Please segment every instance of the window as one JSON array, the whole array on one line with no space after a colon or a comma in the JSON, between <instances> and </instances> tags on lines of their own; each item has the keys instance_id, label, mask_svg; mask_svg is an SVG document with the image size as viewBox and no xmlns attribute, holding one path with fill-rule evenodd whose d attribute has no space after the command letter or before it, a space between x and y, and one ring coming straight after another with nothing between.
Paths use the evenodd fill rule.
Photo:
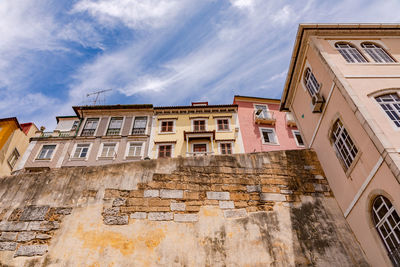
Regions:
<instances>
[{"instance_id":1,"label":"window","mask_svg":"<svg viewBox=\"0 0 400 267\"><path fill-rule=\"evenodd\" d=\"M13 152L11 154L8 159L8 162L11 168L12 169L13 169L17 162L20 156L19 152L18 151L16 147Z\"/></svg>"},{"instance_id":2,"label":"window","mask_svg":"<svg viewBox=\"0 0 400 267\"><path fill-rule=\"evenodd\" d=\"M347 171L350 166L354 160L358 152L358 150L354 144L346 129L344 127L340 120L337 120L334 125L332 130L331 139L338 156L341 160L345 166Z\"/></svg>"},{"instance_id":3,"label":"window","mask_svg":"<svg viewBox=\"0 0 400 267\"><path fill-rule=\"evenodd\" d=\"M335 46L336 48L345 59L348 63L364 63L368 61L364 58L364 57L358 50L357 48L356 48L352 45L348 43L336 43Z\"/></svg>"},{"instance_id":4,"label":"window","mask_svg":"<svg viewBox=\"0 0 400 267\"><path fill-rule=\"evenodd\" d=\"M361 46L368 55L372 57L375 62L382 63L390 63L395 62L391 56L381 47L373 43L362 43Z\"/></svg>"},{"instance_id":5,"label":"window","mask_svg":"<svg viewBox=\"0 0 400 267\"><path fill-rule=\"evenodd\" d=\"M204 120L194 120L193 123L193 130L196 131L206 131L206 121Z\"/></svg>"},{"instance_id":6,"label":"window","mask_svg":"<svg viewBox=\"0 0 400 267\"><path fill-rule=\"evenodd\" d=\"M266 105L255 105L256 115L257 117L262 119L269 118L269 116L268 109Z\"/></svg>"},{"instance_id":7,"label":"window","mask_svg":"<svg viewBox=\"0 0 400 267\"><path fill-rule=\"evenodd\" d=\"M43 146L38 156L38 159L51 159L53 153L56 147L56 145L43 145Z\"/></svg>"},{"instance_id":8,"label":"window","mask_svg":"<svg viewBox=\"0 0 400 267\"><path fill-rule=\"evenodd\" d=\"M260 128L260 129L262 136L262 140L264 144L277 144L277 141L274 129L270 128Z\"/></svg>"},{"instance_id":9,"label":"window","mask_svg":"<svg viewBox=\"0 0 400 267\"><path fill-rule=\"evenodd\" d=\"M320 85L318 82L310 69L311 68L307 68L305 72L304 80L307 90L311 96L312 96L316 95L319 91L320 87Z\"/></svg>"},{"instance_id":10,"label":"window","mask_svg":"<svg viewBox=\"0 0 400 267\"><path fill-rule=\"evenodd\" d=\"M162 121L161 124L161 132L173 132L174 121Z\"/></svg>"},{"instance_id":11,"label":"window","mask_svg":"<svg viewBox=\"0 0 400 267\"><path fill-rule=\"evenodd\" d=\"M110 136L115 135L119 135L122 126L123 118L121 117L115 117L111 118L108 129L106 135Z\"/></svg>"},{"instance_id":12,"label":"window","mask_svg":"<svg viewBox=\"0 0 400 267\"><path fill-rule=\"evenodd\" d=\"M129 143L128 155L126 156L131 157L140 157L141 155L142 147L142 143Z\"/></svg>"},{"instance_id":13,"label":"window","mask_svg":"<svg viewBox=\"0 0 400 267\"><path fill-rule=\"evenodd\" d=\"M79 124L79 121L74 121L72 127L71 126L71 131L76 130Z\"/></svg>"},{"instance_id":14,"label":"window","mask_svg":"<svg viewBox=\"0 0 400 267\"><path fill-rule=\"evenodd\" d=\"M394 207L390 201L386 197L382 196L378 196L374 201L372 209L373 222L374 222L376 230L377 230L388 251L390 257L395 266L400 266L400 218Z\"/></svg>"},{"instance_id":15,"label":"window","mask_svg":"<svg viewBox=\"0 0 400 267\"><path fill-rule=\"evenodd\" d=\"M135 118L132 131L132 135L140 135L145 134L146 130L147 121L147 117L145 116L143 117L135 117Z\"/></svg>"},{"instance_id":16,"label":"window","mask_svg":"<svg viewBox=\"0 0 400 267\"><path fill-rule=\"evenodd\" d=\"M81 136L94 136L94 134L98 124L98 118L94 118L96 119L87 119L86 123L85 124L84 129L82 131Z\"/></svg>"},{"instance_id":17,"label":"window","mask_svg":"<svg viewBox=\"0 0 400 267\"><path fill-rule=\"evenodd\" d=\"M393 94L388 94L377 97L376 96L376 100L380 105L389 117L395 124L398 127L400 127L400 100L399 96L395 93L391 93Z\"/></svg>"},{"instance_id":18,"label":"window","mask_svg":"<svg viewBox=\"0 0 400 267\"><path fill-rule=\"evenodd\" d=\"M102 152L101 153L100 157L114 157L114 156L116 152L116 144L103 144Z\"/></svg>"},{"instance_id":19,"label":"window","mask_svg":"<svg viewBox=\"0 0 400 267\"><path fill-rule=\"evenodd\" d=\"M196 153L203 153L207 152L207 144L193 144L193 152Z\"/></svg>"},{"instance_id":20,"label":"window","mask_svg":"<svg viewBox=\"0 0 400 267\"><path fill-rule=\"evenodd\" d=\"M172 145L159 145L158 158L171 157L172 151L171 153L172 149Z\"/></svg>"},{"instance_id":21,"label":"window","mask_svg":"<svg viewBox=\"0 0 400 267\"><path fill-rule=\"evenodd\" d=\"M232 154L232 147L231 143L220 143L220 150L221 154Z\"/></svg>"},{"instance_id":22,"label":"window","mask_svg":"<svg viewBox=\"0 0 400 267\"><path fill-rule=\"evenodd\" d=\"M304 145L304 143L301 135L299 131L295 130L294 132L293 130L293 133L297 146L303 147Z\"/></svg>"},{"instance_id":23,"label":"window","mask_svg":"<svg viewBox=\"0 0 400 267\"><path fill-rule=\"evenodd\" d=\"M86 158L86 157L88 153L89 147L91 145L87 144L78 144L76 147L75 151L73 155L73 158Z\"/></svg>"}]
</instances>

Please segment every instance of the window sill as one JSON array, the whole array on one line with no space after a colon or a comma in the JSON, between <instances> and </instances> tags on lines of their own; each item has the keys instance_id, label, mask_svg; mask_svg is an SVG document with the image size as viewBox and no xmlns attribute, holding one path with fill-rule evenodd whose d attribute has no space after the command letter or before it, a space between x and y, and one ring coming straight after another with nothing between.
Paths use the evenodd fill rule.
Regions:
<instances>
[{"instance_id":1,"label":"window sill","mask_svg":"<svg viewBox=\"0 0 400 267\"><path fill-rule=\"evenodd\" d=\"M142 158L142 156L127 156L126 155L125 160L141 160Z\"/></svg>"},{"instance_id":2,"label":"window sill","mask_svg":"<svg viewBox=\"0 0 400 267\"><path fill-rule=\"evenodd\" d=\"M177 132L160 132L157 134L164 134L165 135L170 134L174 134Z\"/></svg>"},{"instance_id":3,"label":"window sill","mask_svg":"<svg viewBox=\"0 0 400 267\"><path fill-rule=\"evenodd\" d=\"M77 158L74 157L69 159L71 161L87 161L87 160L86 156L85 158Z\"/></svg>"},{"instance_id":4,"label":"window sill","mask_svg":"<svg viewBox=\"0 0 400 267\"><path fill-rule=\"evenodd\" d=\"M98 157L97 160L113 160L116 158L114 157Z\"/></svg>"},{"instance_id":5,"label":"window sill","mask_svg":"<svg viewBox=\"0 0 400 267\"><path fill-rule=\"evenodd\" d=\"M266 145L278 146L281 144L277 143L264 143L264 142L261 144Z\"/></svg>"},{"instance_id":6,"label":"window sill","mask_svg":"<svg viewBox=\"0 0 400 267\"><path fill-rule=\"evenodd\" d=\"M51 158L44 158L42 159L36 158L35 161L51 161Z\"/></svg>"}]
</instances>

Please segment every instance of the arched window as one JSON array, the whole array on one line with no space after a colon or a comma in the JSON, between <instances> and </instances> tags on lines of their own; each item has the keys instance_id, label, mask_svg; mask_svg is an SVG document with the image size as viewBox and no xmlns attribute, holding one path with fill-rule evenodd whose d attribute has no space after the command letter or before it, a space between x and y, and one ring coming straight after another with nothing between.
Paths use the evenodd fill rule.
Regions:
<instances>
[{"instance_id":1,"label":"arched window","mask_svg":"<svg viewBox=\"0 0 400 267\"><path fill-rule=\"evenodd\" d=\"M373 204L373 219L375 226L387 249L390 257L392 261L395 266L400 266L400 218L394 207L389 200L385 197L381 195L376 197Z\"/></svg>"},{"instance_id":2,"label":"arched window","mask_svg":"<svg viewBox=\"0 0 400 267\"><path fill-rule=\"evenodd\" d=\"M310 69L311 68L307 68L305 72L304 81L307 89L310 95L312 96L316 95L319 91L320 87L320 85L318 82Z\"/></svg>"},{"instance_id":3,"label":"arched window","mask_svg":"<svg viewBox=\"0 0 400 267\"><path fill-rule=\"evenodd\" d=\"M389 117L395 124L398 127L400 127L400 98L397 93L390 93L392 94L387 94L379 96L375 98L376 100L380 105Z\"/></svg>"},{"instance_id":4,"label":"arched window","mask_svg":"<svg viewBox=\"0 0 400 267\"><path fill-rule=\"evenodd\" d=\"M357 48L356 48L352 45L348 43L339 42L341 43L336 43L335 46L336 48L345 59L347 62L352 63L363 63L367 62L367 61L363 55L359 52Z\"/></svg>"},{"instance_id":5,"label":"arched window","mask_svg":"<svg viewBox=\"0 0 400 267\"><path fill-rule=\"evenodd\" d=\"M373 43L362 43L361 46L364 50L367 53L373 58L375 62L384 63L386 62L387 63L395 62L393 58L381 47Z\"/></svg>"},{"instance_id":6,"label":"arched window","mask_svg":"<svg viewBox=\"0 0 400 267\"><path fill-rule=\"evenodd\" d=\"M347 131L340 120L337 120L333 126L331 137L332 142L335 149L337 153L337 155L343 163L347 170L351 165L355 158L358 152L358 150Z\"/></svg>"}]
</instances>

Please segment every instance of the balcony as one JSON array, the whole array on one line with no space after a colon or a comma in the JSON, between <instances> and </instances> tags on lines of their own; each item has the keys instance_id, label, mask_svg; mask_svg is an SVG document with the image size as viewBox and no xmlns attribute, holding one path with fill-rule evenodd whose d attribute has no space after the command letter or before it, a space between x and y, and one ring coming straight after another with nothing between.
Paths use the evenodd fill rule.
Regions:
<instances>
[{"instance_id":1,"label":"balcony","mask_svg":"<svg viewBox=\"0 0 400 267\"><path fill-rule=\"evenodd\" d=\"M109 136L115 136L120 134L120 128L110 128L112 129L108 129L106 135Z\"/></svg>"},{"instance_id":2,"label":"balcony","mask_svg":"<svg viewBox=\"0 0 400 267\"><path fill-rule=\"evenodd\" d=\"M287 126L291 127L295 127L296 126L296 122L292 113L291 112L287 112L285 116L286 118L286 120Z\"/></svg>"},{"instance_id":3,"label":"balcony","mask_svg":"<svg viewBox=\"0 0 400 267\"><path fill-rule=\"evenodd\" d=\"M59 137L63 138L67 137L71 137L75 135L75 131L60 131L56 130L53 132L42 132L40 136L38 137L43 138L48 138Z\"/></svg>"},{"instance_id":4,"label":"balcony","mask_svg":"<svg viewBox=\"0 0 400 267\"><path fill-rule=\"evenodd\" d=\"M274 112L262 110L258 110L254 112L254 120L256 124L264 124L275 125L276 119L274 115Z\"/></svg>"},{"instance_id":5,"label":"balcony","mask_svg":"<svg viewBox=\"0 0 400 267\"><path fill-rule=\"evenodd\" d=\"M132 131L132 135L144 135L146 132L146 128L134 128Z\"/></svg>"},{"instance_id":6,"label":"balcony","mask_svg":"<svg viewBox=\"0 0 400 267\"><path fill-rule=\"evenodd\" d=\"M95 130L96 129L83 129L82 134L81 132L81 136L94 136Z\"/></svg>"},{"instance_id":7,"label":"balcony","mask_svg":"<svg viewBox=\"0 0 400 267\"><path fill-rule=\"evenodd\" d=\"M196 157L203 156L212 155L215 153L211 151L206 151L208 152L188 152L185 154L189 157Z\"/></svg>"}]
</instances>

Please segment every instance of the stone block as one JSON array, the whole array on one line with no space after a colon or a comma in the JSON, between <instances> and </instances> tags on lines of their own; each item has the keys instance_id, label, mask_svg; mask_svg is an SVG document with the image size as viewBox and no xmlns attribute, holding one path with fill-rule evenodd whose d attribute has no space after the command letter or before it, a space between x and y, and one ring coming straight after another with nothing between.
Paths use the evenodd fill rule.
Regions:
<instances>
[{"instance_id":1,"label":"stone block","mask_svg":"<svg viewBox=\"0 0 400 267\"><path fill-rule=\"evenodd\" d=\"M186 199L195 200L199 199L199 192L189 192L185 191L184 194L184 198Z\"/></svg>"},{"instance_id":2,"label":"stone block","mask_svg":"<svg viewBox=\"0 0 400 267\"><path fill-rule=\"evenodd\" d=\"M1 222L0 225L0 231L22 231L27 230L29 223L30 222Z\"/></svg>"},{"instance_id":3,"label":"stone block","mask_svg":"<svg viewBox=\"0 0 400 267\"><path fill-rule=\"evenodd\" d=\"M0 242L0 251L12 251L16 250L17 243L15 242Z\"/></svg>"},{"instance_id":4,"label":"stone block","mask_svg":"<svg viewBox=\"0 0 400 267\"><path fill-rule=\"evenodd\" d=\"M286 201L286 199L285 195L281 194L273 193L262 193L260 198L262 202L263 201Z\"/></svg>"},{"instance_id":5,"label":"stone block","mask_svg":"<svg viewBox=\"0 0 400 267\"><path fill-rule=\"evenodd\" d=\"M246 201L236 201L238 202L234 202L234 206L237 208L243 208L249 206L248 202Z\"/></svg>"},{"instance_id":6,"label":"stone block","mask_svg":"<svg viewBox=\"0 0 400 267\"><path fill-rule=\"evenodd\" d=\"M219 207L222 209L234 209L235 207L234 202L232 201L219 201Z\"/></svg>"},{"instance_id":7,"label":"stone block","mask_svg":"<svg viewBox=\"0 0 400 267\"><path fill-rule=\"evenodd\" d=\"M171 211L185 211L186 206L185 203L178 203L174 202L170 204L170 207Z\"/></svg>"},{"instance_id":8,"label":"stone block","mask_svg":"<svg viewBox=\"0 0 400 267\"><path fill-rule=\"evenodd\" d=\"M199 212L201 207L202 206L186 206L186 211L191 212Z\"/></svg>"},{"instance_id":9,"label":"stone block","mask_svg":"<svg viewBox=\"0 0 400 267\"><path fill-rule=\"evenodd\" d=\"M197 222L198 220L198 214L174 214L174 221L177 222Z\"/></svg>"},{"instance_id":10,"label":"stone block","mask_svg":"<svg viewBox=\"0 0 400 267\"><path fill-rule=\"evenodd\" d=\"M112 204L113 207L117 207L122 206L126 204L126 199L124 198L118 198L114 199L114 200Z\"/></svg>"},{"instance_id":11,"label":"stone block","mask_svg":"<svg viewBox=\"0 0 400 267\"><path fill-rule=\"evenodd\" d=\"M280 191L281 194L293 194L293 191L292 190L282 189Z\"/></svg>"},{"instance_id":12,"label":"stone block","mask_svg":"<svg viewBox=\"0 0 400 267\"><path fill-rule=\"evenodd\" d=\"M149 220L158 221L163 221L172 220L173 218L173 213L171 212L149 212L148 217Z\"/></svg>"},{"instance_id":13,"label":"stone block","mask_svg":"<svg viewBox=\"0 0 400 267\"><path fill-rule=\"evenodd\" d=\"M60 208L56 208L55 211L56 214L68 215L71 214L72 210L72 208L64 207L58 207Z\"/></svg>"},{"instance_id":14,"label":"stone block","mask_svg":"<svg viewBox=\"0 0 400 267\"><path fill-rule=\"evenodd\" d=\"M45 240L49 239L53 236L46 234L37 234L36 237L36 239Z\"/></svg>"},{"instance_id":15,"label":"stone block","mask_svg":"<svg viewBox=\"0 0 400 267\"><path fill-rule=\"evenodd\" d=\"M14 257L23 256L31 257L34 256L39 256L45 254L48 250L48 246L46 245L22 245L18 247L18 249L15 254Z\"/></svg>"},{"instance_id":16,"label":"stone block","mask_svg":"<svg viewBox=\"0 0 400 267\"><path fill-rule=\"evenodd\" d=\"M247 192L251 193L254 192L261 192L261 186L259 185L248 185L246 186Z\"/></svg>"},{"instance_id":17,"label":"stone block","mask_svg":"<svg viewBox=\"0 0 400 267\"><path fill-rule=\"evenodd\" d=\"M247 215L246 209L231 209L227 210L224 210L224 217L227 218L239 218L246 217Z\"/></svg>"},{"instance_id":18,"label":"stone block","mask_svg":"<svg viewBox=\"0 0 400 267\"><path fill-rule=\"evenodd\" d=\"M230 193L228 192L210 192L210 191L205 194L207 194L207 198L213 200L230 200Z\"/></svg>"},{"instance_id":19,"label":"stone block","mask_svg":"<svg viewBox=\"0 0 400 267\"><path fill-rule=\"evenodd\" d=\"M144 190L143 196L146 198L159 197L159 190L155 190L151 189L152 190Z\"/></svg>"},{"instance_id":20,"label":"stone block","mask_svg":"<svg viewBox=\"0 0 400 267\"><path fill-rule=\"evenodd\" d=\"M111 225L127 225L129 220L128 215L123 215L121 216L105 216L103 220L104 222L104 224Z\"/></svg>"},{"instance_id":21,"label":"stone block","mask_svg":"<svg viewBox=\"0 0 400 267\"><path fill-rule=\"evenodd\" d=\"M162 198L166 198L170 199L175 198L183 198L183 190L177 190L164 189L160 190L160 197Z\"/></svg>"},{"instance_id":22,"label":"stone block","mask_svg":"<svg viewBox=\"0 0 400 267\"><path fill-rule=\"evenodd\" d=\"M58 229L60 225L59 226L59 222L55 221L33 221L31 222L30 222L27 228L28 231L48 231L56 229Z\"/></svg>"},{"instance_id":23,"label":"stone block","mask_svg":"<svg viewBox=\"0 0 400 267\"><path fill-rule=\"evenodd\" d=\"M133 219L146 219L147 215L147 213L145 212L135 212L131 214L130 213L130 218Z\"/></svg>"},{"instance_id":24,"label":"stone block","mask_svg":"<svg viewBox=\"0 0 400 267\"><path fill-rule=\"evenodd\" d=\"M43 221L45 218L47 211L48 213L49 207L50 206L29 206L25 208L22 213L19 220L22 221Z\"/></svg>"},{"instance_id":25,"label":"stone block","mask_svg":"<svg viewBox=\"0 0 400 267\"><path fill-rule=\"evenodd\" d=\"M103 214L109 216L114 216L119 214L120 212L120 208L118 207L111 207L113 208L108 208L104 210Z\"/></svg>"},{"instance_id":26,"label":"stone block","mask_svg":"<svg viewBox=\"0 0 400 267\"><path fill-rule=\"evenodd\" d=\"M320 180L324 180L325 178L321 175L315 175L314 178Z\"/></svg>"},{"instance_id":27,"label":"stone block","mask_svg":"<svg viewBox=\"0 0 400 267\"><path fill-rule=\"evenodd\" d=\"M325 190L324 191L324 186L321 184L313 184L314 186L315 191L318 192L324 192Z\"/></svg>"},{"instance_id":28,"label":"stone block","mask_svg":"<svg viewBox=\"0 0 400 267\"><path fill-rule=\"evenodd\" d=\"M0 241L15 241L18 233L16 232L3 232L0 237Z\"/></svg>"},{"instance_id":29,"label":"stone block","mask_svg":"<svg viewBox=\"0 0 400 267\"><path fill-rule=\"evenodd\" d=\"M248 193L231 193L230 195L231 199L236 201L241 200L246 200L246 201L250 199L250 197Z\"/></svg>"},{"instance_id":30,"label":"stone block","mask_svg":"<svg viewBox=\"0 0 400 267\"><path fill-rule=\"evenodd\" d=\"M29 241L35 239L35 232L29 231L27 232L21 232L18 234L17 241L20 242L24 242Z\"/></svg>"},{"instance_id":31,"label":"stone block","mask_svg":"<svg viewBox=\"0 0 400 267\"><path fill-rule=\"evenodd\" d=\"M162 200L158 199L149 199L148 201L148 205L151 206L165 207L168 206L169 208L170 204L170 200L160 199Z\"/></svg>"},{"instance_id":32,"label":"stone block","mask_svg":"<svg viewBox=\"0 0 400 267\"><path fill-rule=\"evenodd\" d=\"M305 165L304 168L306 170L314 170L315 168L315 166L311 165Z\"/></svg>"}]
</instances>

